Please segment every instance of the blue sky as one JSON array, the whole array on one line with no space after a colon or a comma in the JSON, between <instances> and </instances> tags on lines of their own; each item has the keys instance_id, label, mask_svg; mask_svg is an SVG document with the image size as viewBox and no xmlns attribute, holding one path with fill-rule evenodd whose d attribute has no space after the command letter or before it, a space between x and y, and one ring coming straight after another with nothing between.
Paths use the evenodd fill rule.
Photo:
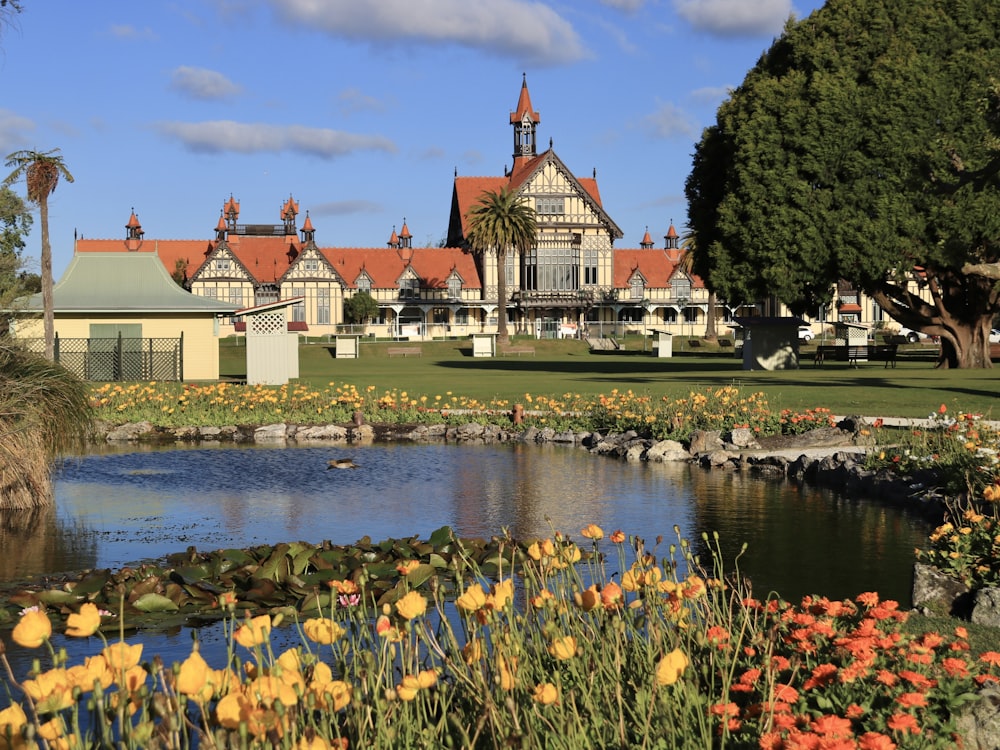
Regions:
<instances>
[{"instance_id":1,"label":"blue sky","mask_svg":"<svg viewBox=\"0 0 1000 750\"><path fill-rule=\"evenodd\" d=\"M579 177L596 173L605 209L625 233L616 247L637 247L647 225L658 247L671 220L682 230L686 215L683 189L694 145L729 88L737 86L780 31L790 13L802 18L822 5L821 0L141 0L23 0L24 9L0 34L0 157L19 149L60 149L75 182L60 185L49 201L54 270L57 280L71 258L74 231L87 238L123 238L131 209L136 211L148 238L211 239L224 202L232 195L241 203L241 223L279 223L279 208L291 194L310 213L320 246L381 247L405 219L417 245L437 244L446 234L453 176L499 176L512 161L513 137L509 119L525 72L534 107L540 113L539 150L552 140L556 153ZM38 256L41 235L36 220L26 254Z\"/></svg>"}]
</instances>

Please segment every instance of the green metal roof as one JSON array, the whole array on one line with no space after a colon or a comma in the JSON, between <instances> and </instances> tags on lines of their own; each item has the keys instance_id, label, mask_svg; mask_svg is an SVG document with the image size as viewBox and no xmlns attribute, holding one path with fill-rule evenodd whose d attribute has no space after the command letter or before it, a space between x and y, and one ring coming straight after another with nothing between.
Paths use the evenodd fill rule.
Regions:
<instances>
[{"instance_id":1,"label":"green metal roof","mask_svg":"<svg viewBox=\"0 0 1000 750\"><path fill-rule=\"evenodd\" d=\"M55 313L86 312L90 313L139 312L195 312L221 314L229 314L238 309L237 305L189 293L180 287L171 277L156 253L100 252L75 253L63 277L53 288L54 309ZM26 301L25 309L38 311L42 310L41 295L36 293Z\"/></svg>"}]
</instances>

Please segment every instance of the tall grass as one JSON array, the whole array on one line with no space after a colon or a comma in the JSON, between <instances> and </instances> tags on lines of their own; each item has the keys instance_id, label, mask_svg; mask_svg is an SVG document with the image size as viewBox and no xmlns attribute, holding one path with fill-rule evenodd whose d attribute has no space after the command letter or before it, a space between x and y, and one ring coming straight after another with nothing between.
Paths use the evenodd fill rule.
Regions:
<instances>
[{"instance_id":1,"label":"tall grass","mask_svg":"<svg viewBox=\"0 0 1000 750\"><path fill-rule=\"evenodd\" d=\"M0 510L11 509L22 510L52 503L51 470L52 462L58 454L84 443L93 424L93 412L89 404L89 386L62 367L29 352L6 340L0 342Z\"/></svg>"}]
</instances>

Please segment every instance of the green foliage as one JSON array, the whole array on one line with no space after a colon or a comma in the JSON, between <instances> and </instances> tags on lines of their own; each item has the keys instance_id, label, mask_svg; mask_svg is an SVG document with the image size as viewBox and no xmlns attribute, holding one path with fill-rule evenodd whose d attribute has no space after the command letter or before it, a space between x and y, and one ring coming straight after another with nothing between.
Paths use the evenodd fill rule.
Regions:
<instances>
[{"instance_id":1,"label":"green foliage","mask_svg":"<svg viewBox=\"0 0 1000 750\"><path fill-rule=\"evenodd\" d=\"M378 314L379 310L377 301L367 292L362 291L355 294L344 301L344 313L346 321L353 324L362 324L367 323L374 319Z\"/></svg>"},{"instance_id":2,"label":"green foliage","mask_svg":"<svg viewBox=\"0 0 1000 750\"><path fill-rule=\"evenodd\" d=\"M698 146L686 190L690 204L689 223L702 249L695 267L724 298L740 301L775 295L797 312L811 311L830 299L832 284L843 278L856 283L903 325L942 337L945 360L950 365L989 367L982 331L1000 307L1000 297L991 278L964 270L965 264L996 264L1000 259L1000 157L994 72L1000 67L1000 6L995 3L883 2L840 0L789 26L717 112L717 123L705 131ZM931 306L912 293L914 284L931 284L940 295L940 306Z\"/></svg>"}]
</instances>

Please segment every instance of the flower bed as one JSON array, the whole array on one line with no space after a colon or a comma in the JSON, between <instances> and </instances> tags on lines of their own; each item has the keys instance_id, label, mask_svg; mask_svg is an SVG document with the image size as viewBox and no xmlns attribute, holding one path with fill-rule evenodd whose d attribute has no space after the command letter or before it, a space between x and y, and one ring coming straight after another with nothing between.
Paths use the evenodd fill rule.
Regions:
<instances>
[{"instance_id":1,"label":"flower bed","mask_svg":"<svg viewBox=\"0 0 1000 750\"><path fill-rule=\"evenodd\" d=\"M389 589L372 587L371 570L386 564L375 560L318 586L296 606L267 611L236 584L214 595L226 623L229 645L225 664L208 665L195 643L189 656L177 665L163 665L123 639L104 640L109 617L83 594L52 609L27 608L12 635L21 646L47 649L54 614L64 610L67 635L98 638L92 656L76 665L51 648L30 675L6 675L18 703L0 713L0 733L12 747L23 737L71 748L118 742L120 746L359 747L708 747L769 748L822 747L891 748L956 746L960 708L976 699L976 688L1000 680L1000 652L970 655L964 631L910 635L900 627L908 615L871 592L843 602L810 596L799 603L752 599L737 578L724 576L717 556L710 571L701 568L682 538L663 550L617 531L610 536L621 576L609 577L597 546L605 531L592 525L581 530L582 546L560 533L525 545L499 537L490 554L452 538L449 545L381 543L379 550L406 549L394 566L397 583ZM272 630L278 627L298 628L302 643L279 654L271 649ZM434 569L455 585L437 585Z\"/></svg>"}]
</instances>

